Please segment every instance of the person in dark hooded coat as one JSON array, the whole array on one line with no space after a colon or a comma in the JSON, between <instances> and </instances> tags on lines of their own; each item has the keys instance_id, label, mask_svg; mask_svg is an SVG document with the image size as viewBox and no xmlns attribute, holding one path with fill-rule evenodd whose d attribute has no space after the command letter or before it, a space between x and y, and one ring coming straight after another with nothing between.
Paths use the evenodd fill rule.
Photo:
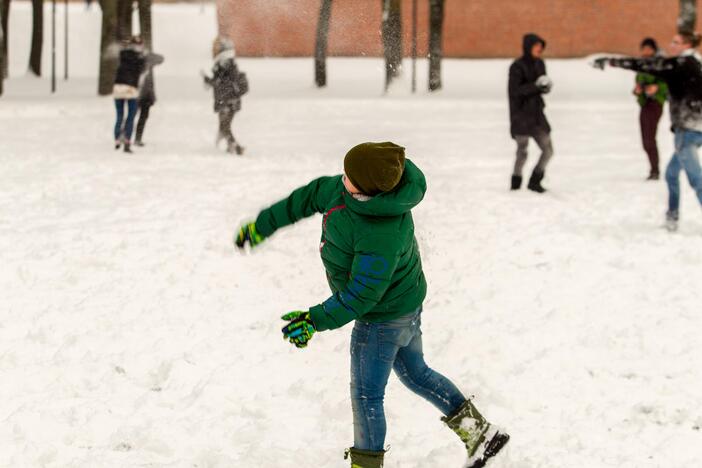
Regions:
<instances>
[{"instance_id":1,"label":"person in dark hooded coat","mask_svg":"<svg viewBox=\"0 0 702 468\"><path fill-rule=\"evenodd\" d=\"M549 93L553 85L550 79L546 74L546 68L541 56L546 45L545 40L535 34L526 34L523 39L523 55L514 61L510 67L508 87L510 110L511 137L517 141L517 155L511 182L511 189L516 190L520 188L522 183L522 171L527 159L527 151L529 139L533 138L541 150L541 156L531 175L528 185L529 189L539 193L547 191L542 187L541 182L544 177L546 167L553 154L552 144L550 134L551 128L544 113L545 104L542 95Z\"/></svg>"}]
</instances>

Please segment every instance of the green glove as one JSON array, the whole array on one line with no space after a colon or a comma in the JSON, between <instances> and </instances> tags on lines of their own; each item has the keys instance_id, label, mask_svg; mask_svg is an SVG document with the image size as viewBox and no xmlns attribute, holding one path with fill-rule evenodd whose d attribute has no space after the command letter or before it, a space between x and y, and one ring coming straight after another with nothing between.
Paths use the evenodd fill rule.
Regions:
<instances>
[{"instance_id":1,"label":"green glove","mask_svg":"<svg viewBox=\"0 0 702 468\"><path fill-rule=\"evenodd\" d=\"M289 322L282 330L284 337L297 347L302 348L306 347L308 342L309 342L316 331L316 329L309 312L299 311L293 311L282 316L281 319Z\"/></svg>"},{"instance_id":2,"label":"green glove","mask_svg":"<svg viewBox=\"0 0 702 468\"><path fill-rule=\"evenodd\" d=\"M238 248L243 249L247 242L251 248L255 247L261 243L265 238L265 237L258 233L254 222L250 222L243 225L239 230L235 239L235 243Z\"/></svg>"}]
</instances>

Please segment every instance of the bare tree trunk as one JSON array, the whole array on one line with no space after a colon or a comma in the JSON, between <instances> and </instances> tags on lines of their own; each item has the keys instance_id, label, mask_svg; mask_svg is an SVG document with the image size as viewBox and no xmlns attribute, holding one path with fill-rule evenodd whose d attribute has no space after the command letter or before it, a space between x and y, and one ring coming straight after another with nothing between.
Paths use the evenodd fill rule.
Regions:
<instances>
[{"instance_id":1,"label":"bare tree trunk","mask_svg":"<svg viewBox=\"0 0 702 468\"><path fill-rule=\"evenodd\" d=\"M694 33L695 31L697 14L696 10L697 0L680 0L680 5L678 23L678 31L682 33Z\"/></svg>"},{"instance_id":2,"label":"bare tree trunk","mask_svg":"<svg viewBox=\"0 0 702 468\"><path fill-rule=\"evenodd\" d=\"M29 63L29 70L37 76L41 76L41 65L43 42L43 20L44 0L32 0L33 18L33 23L31 47Z\"/></svg>"},{"instance_id":3,"label":"bare tree trunk","mask_svg":"<svg viewBox=\"0 0 702 468\"><path fill-rule=\"evenodd\" d=\"M326 86L326 62L328 39L329 26L331 14L332 0L322 0L317 27L315 51L315 80L318 87L322 87Z\"/></svg>"},{"instance_id":4,"label":"bare tree trunk","mask_svg":"<svg viewBox=\"0 0 702 468\"><path fill-rule=\"evenodd\" d=\"M403 49L402 44L401 5L401 0L382 0L383 4L382 31L382 35L386 65L386 74L385 89L387 90L392 80L400 75Z\"/></svg>"},{"instance_id":5,"label":"bare tree trunk","mask_svg":"<svg viewBox=\"0 0 702 468\"><path fill-rule=\"evenodd\" d=\"M0 74L4 78L8 78L9 62L8 50L9 36L8 24L10 11L10 0L0 0L1 21L2 23L3 36L2 49L3 61L1 65Z\"/></svg>"},{"instance_id":6,"label":"bare tree trunk","mask_svg":"<svg viewBox=\"0 0 702 468\"><path fill-rule=\"evenodd\" d=\"M152 0L137 0L139 15L140 32L146 51L153 52L151 10ZM155 84L153 67L150 67L144 80L143 85L147 90L147 91L155 100Z\"/></svg>"},{"instance_id":7,"label":"bare tree trunk","mask_svg":"<svg viewBox=\"0 0 702 468\"><path fill-rule=\"evenodd\" d=\"M430 15L429 54L429 90L434 91L442 88L441 73L441 62L443 55L443 43L442 39L443 35L444 5L444 0L429 0L430 6Z\"/></svg>"},{"instance_id":8,"label":"bare tree trunk","mask_svg":"<svg viewBox=\"0 0 702 468\"><path fill-rule=\"evenodd\" d=\"M117 0L118 7L118 17L117 40L122 41L128 40L131 38L133 29L132 24L133 0Z\"/></svg>"},{"instance_id":9,"label":"bare tree trunk","mask_svg":"<svg viewBox=\"0 0 702 468\"><path fill-rule=\"evenodd\" d=\"M4 31L2 17L3 19L3 6L0 2L0 97L3 93L4 74L1 72L4 67L4 46L3 48L4 42Z\"/></svg>"},{"instance_id":10,"label":"bare tree trunk","mask_svg":"<svg viewBox=\"0 0 702 468\"><path fill-rule=\"evenodd\" d=\"M119 48L116 41L117 29L117 0L100 0L100 6L102 10L101 50L100 56L98 93L101 95L107 95L111 94L118 63L118 52Z\"/></svg>"},{"instance_id":11,"label":"bare tree trunk","mask_svg":"<svg viewBox=\"0 0 702 468\"><path fill-rule=\"evenodd\" d=\"M143 40L144 45L147 50L153 51L152 42L152 23L151 10L152 0L137 0L139 14L140 34Z\"/></svg>"}]
</instances>

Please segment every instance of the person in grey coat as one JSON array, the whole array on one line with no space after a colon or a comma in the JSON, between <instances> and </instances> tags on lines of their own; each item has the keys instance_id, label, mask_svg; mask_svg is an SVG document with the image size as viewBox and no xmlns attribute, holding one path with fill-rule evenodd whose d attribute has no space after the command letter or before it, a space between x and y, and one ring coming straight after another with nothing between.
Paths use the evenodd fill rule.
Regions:
<instances>
[{"instance_id":1,"label":"person in grey coat","mask_svg":"<svg viewBox=\"0 0 702 468\"><path fill-rule=\"evenodd\" d=\"M241 108L241 97L248 91L248 85L245 74L240 72L235 61L235 55L233 43L229 40L224 38L217 38L213 45L213 55L214 61L211 77L203 73L203 78L206 86L212 87L214 96L214 110L218 113L219 121L217 141L226 140L228 152L242 155L245 148L238 143L232 132L231 127L234 116Z\"/></svg>"}]
</instances>

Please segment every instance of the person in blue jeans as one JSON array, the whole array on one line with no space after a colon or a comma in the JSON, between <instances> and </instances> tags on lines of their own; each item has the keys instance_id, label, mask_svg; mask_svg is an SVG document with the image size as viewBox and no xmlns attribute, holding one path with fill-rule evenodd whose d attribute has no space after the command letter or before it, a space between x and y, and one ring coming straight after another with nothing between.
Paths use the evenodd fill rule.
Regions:
<instances>
[{"instance_id":1,"label":"person in blue jeans","mask_svg":"<svg viewBox=\"0 0 702 468\"><path fill-rule=\"evenodd\" d=\"M387 322L374 323L357 320L352 331L351 346L351 387L352 407L354 415L354 447L370 451L382 451L386 432L386 423L383 410L384 392L390 374L393 369L401 382L411 390L431 403L444 415L450 415L466 401L465 397L453 383L442 375L428 367L424 359L422 344L421 319L421 308L407 315Z\"/></svg>"},{"instance_id":2,"label":"person in blue jeans","mask_svg":"<svg viewBox=\"0 0 702 468\"><path fill-rule=\"evenodd\" d=\"M124 151L129 153L131 150L131 136L133 132L135 118L138 106L138 102L136 98L130 98L116 98L114 99L116 111L116 120L114 128L115 149L119 149L122 144L124 145ZM127 108L126 121L124 116L125 104Z\"/></svg>"},{"instance_id":3,"label":"person in blue jeans","mask_svg":"<svg viewBox=\"0 0 702 468\"><path fill-rule=\"evenodd\" d=\"M122 144L126 153L131 153L131 141L136 113L138 108L139 86L140 77L145 68L146 62L146 56L143 49L142 41L139 36L133 36L124 46L119 55L119 63L113 88L113 94L116 111L116 120L114 128L115 149L119 149ZM124 116L124 109L126 103L127 109L126 123Z\"/></svg>"},{"instance_id":4,"label":"person in blue jeans","mask_svg":"<svg viewBox=\"0 0 702 468\"><path fill-rule=\"evenodd\" d=\"M675 135L675 152L667 168L665 176L669 191L668 208L666 215L666 228L673 232L678 229L680 198L680 173L683 169L702 206L702 175L697 150L702 143L702 57L697 51L701 41L699 33L682 32L674 36L668 48L670 57L632 58L634 57L620 58L601 57L593 62L593 66L602 69L607 65L651 74L664 80L668 86L670 102L670 112L672 128Z\"/></svg>"},{"instance_id":5,"label":"person in blue jeans","mask_svg":"<svg viewBox=\"0 0 702 468\"><path fill-rule=\"evenodd\" d=\"M700 204L702 205L702 169L700 165L697 149L702 145L702 132L691 130L677 130L675 133L675 152L667 168L665 175L669 191L668 214L668 225L669 229L673 230L677 229L677 222L679 218L680 194L680 173L684 170L691 186L695 191Z\"/></svg>"},{"instance_id":6,"label":"person in blue jeans","mask_svg":"<svg viewBox=\"0 0 702 468\"><path fill-rule=\"evenodd\" d=\"M450 380L428 367L424 360L422 346L421 313L427 287L422 267L411 211L424 197L426 186L424 175L404 154L404 148L389 142L367 142L353 147L344 158L344 175L318 178L292 192L288 197L261 211L255 220L244 224L238 231L235 244L240 248L255 247L278 230L316 213L323 214L320 253L332 295L321 303L283 315L283 337L299 348L306 347L315 333L340 328L354 320L350 349L351 357L350 384L355 444L345 452L351 459L351 468L380 468L384 464L386 425L384 409L385 388L392 370L408 388L434 405L443 415L442 419L458 436L466 448L469 468L484 467L509 440L509 436L487 421Z\"/></svg>"}]
</instances>

